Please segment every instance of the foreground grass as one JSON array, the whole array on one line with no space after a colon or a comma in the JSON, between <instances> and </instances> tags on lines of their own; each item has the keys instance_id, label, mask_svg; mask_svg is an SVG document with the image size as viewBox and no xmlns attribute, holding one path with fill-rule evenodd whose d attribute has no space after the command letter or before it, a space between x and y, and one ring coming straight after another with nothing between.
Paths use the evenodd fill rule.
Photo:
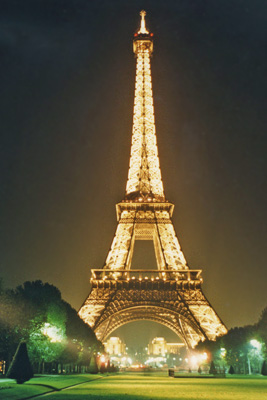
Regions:
<instances>
[{"instance_id":1,"label":"foreground grass","mask_svg":"<svg viewBox=\"0 0 267 400\"><path fill-rule=\"evenodd\" d=\"M7 400L20 400L25 399L29 397L52 392L56 390L61 390L70 386L75 385L101 378L97 375L81 374L78 375L69 375L41 376L37 376L21 385L16 384L15 380L4 379L0 379L0 399Z\"/></svg>"},{"instance_id":2,"label":"foreground grass","mask_svg":"<svg viewBox=\"0 0 267 400\"><path fill-rule=\"evenodd\" d=\"M37 385L50 385L59 389L79 383L82 383L76 386L46 395L47 400L81 400L85 399L96 400L188 400L262 400L267 399L267 381L266 377L259 377L229 376L225 379L213 378L214 379L180 378L168 378L167 373L161 374L122 373L117 375L104 376L101 380L99 375L94 376L88 375L47 377L35 378L28 382L22 385L13 384L13 388L0 390L0 398L7 400L21 400L27 397L26 391L31 390L40 390L45 387ZM34 395L32 391L28 396ZM46 391L49 392L48 387Z\"/></svg>"}]
</instances>

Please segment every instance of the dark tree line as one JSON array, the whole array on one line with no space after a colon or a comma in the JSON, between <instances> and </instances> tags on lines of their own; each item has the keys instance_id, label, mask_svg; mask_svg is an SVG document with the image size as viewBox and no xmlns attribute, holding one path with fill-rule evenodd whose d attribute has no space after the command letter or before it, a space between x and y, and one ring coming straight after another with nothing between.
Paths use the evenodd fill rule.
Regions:
<instances>
[{"instance_id":1,"label":"dark tree line","mask_svg":"<svg viewBox=\"0 0 267 400\"><path fill-rule=\"evenodd\" d=\"M200 343L196 346L196 350L201 353L205 352L208 356L207 362L213 361L221 369L227 370L231 373L245 374L256 373L261 373L265 371L265 368L267 356L267 308L265 308L262 313L259 320L256 324L242 327L236 327L229 330L227 334L219 338L215 341L206 340Z\"/></svg>"},{"instance_id":2,"label":"dark tree line","mask_svg":"<svg viewBox=\"0 0 267 400\"><path fill-rule=\"evenodd\" d=\"M54 286L40 281L27 282L13 290L5 290L0 287L0 360L6 361L6 372L18 345L23 339L27 344L29 356L35 372L41 373L64 372L76 372L85 371L89 365L92 355L103 349L102 343L97 340L94 333L90 327L81 320L76 311L66 302L62 300L60 291Z\"/></svg>"}]
</instances>

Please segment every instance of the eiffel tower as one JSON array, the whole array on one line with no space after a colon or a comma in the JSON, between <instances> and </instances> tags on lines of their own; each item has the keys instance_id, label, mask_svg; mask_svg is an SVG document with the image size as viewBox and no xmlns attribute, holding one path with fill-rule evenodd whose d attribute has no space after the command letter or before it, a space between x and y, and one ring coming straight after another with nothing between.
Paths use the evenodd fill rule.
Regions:
<instances>
[{"instance_id":1,"label":"eiffel tower","mask_svg":"<svg viewBox=\"0 0 267 400\"><path fill-rule=\"evenodd\" d=\"M129 322L140 320L149 320L165 325L177 334L184 342L188 348L192 348L201 340L207 339L214 340L228 331L204 295L201 289L202 282L201 271L190 269L179 244L172 221L174 205L165 199L158 154L155 127L150 61L153 50L153 34L147 30L145 20L146 11L141 11L141 23L139 31L134 34L133 50L137 60L132 138L129 170L125 196L116 206L118 224L114 238L103 268L91 270L91 291L79 311L80 317L93 328L99 340L104 340L117 328ZM131 269L135 240L153 240L157 264L157 269Z\"/></svg>"}]
</instances>

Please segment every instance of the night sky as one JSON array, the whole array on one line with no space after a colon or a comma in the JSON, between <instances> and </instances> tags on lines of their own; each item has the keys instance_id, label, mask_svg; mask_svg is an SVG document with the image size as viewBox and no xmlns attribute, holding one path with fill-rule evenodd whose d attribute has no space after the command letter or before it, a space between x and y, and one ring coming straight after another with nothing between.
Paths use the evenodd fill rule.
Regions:
<instances>
[{"instance_id":1,"label":"night sky","mask_svg":"<svg viewBox=\"0 0 267 400\"><path fill-rule=\"evenodd\" d=\"M255 323L267 305L266 230L266 158L267 137L266 132L266 63L267 13L265 0L177 0L173 1L77 0L0 0L0 102L1 140L0 153L1 175L0 219L1 273L5 287L14 287L28 280L40 279L55 285L61 290L63 298L78 310L89 291L90 268L102 268L116 228L115 204L124 197L129 161L134 92L135 60L132 51L132 37L139 24L139 11L144 8L147 12L147 24L155 36L152 75L159 154L166 198L176 205L173 219L179 241L191 269L203 269L204 293L228 328ZM138 322L121 328L123 339L133 341L133 326L138 327L142 338L147 330L146 339L163 333L162 329L151 324ZM168 340L173 340L174 334L166 335Z\"/></svg>"}]
</instances>

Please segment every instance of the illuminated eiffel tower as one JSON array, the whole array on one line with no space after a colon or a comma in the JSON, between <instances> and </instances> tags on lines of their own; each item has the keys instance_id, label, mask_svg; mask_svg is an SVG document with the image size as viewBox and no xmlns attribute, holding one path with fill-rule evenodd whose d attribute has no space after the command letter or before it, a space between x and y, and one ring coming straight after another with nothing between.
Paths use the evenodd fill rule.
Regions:
<instances>
[{"instance_id":1,"label":"illuminated eiffel tower","mask_svg":"<svg viewBox=\"0 0 267 400\"><path fill-rule=\"evenodd\" d=\"M150 64L150 60L153 49L153 34L148 31L145 24L145 11L141 11L141 25L139 31L134 35L133 48L137 60L132 140L129 171L125 197L116 207L118 224L112 244L103 268L92 270L91 285L91 292L79 311L80 317L94 329L98 339L103 340L117 328L131 321L148 320L163 324L176 333L185 343L190 348L194 347L198 341L207 338L213 340L218 336L228 333L226 328L204 295L201 289L202 279L200 270L189 269L175 232L171 217L173 213L174 205L165 199L158 155L155 126ZM135 240L153 240L157 264L157 270L131 269Z\"/></svg>"}]
</instances>

